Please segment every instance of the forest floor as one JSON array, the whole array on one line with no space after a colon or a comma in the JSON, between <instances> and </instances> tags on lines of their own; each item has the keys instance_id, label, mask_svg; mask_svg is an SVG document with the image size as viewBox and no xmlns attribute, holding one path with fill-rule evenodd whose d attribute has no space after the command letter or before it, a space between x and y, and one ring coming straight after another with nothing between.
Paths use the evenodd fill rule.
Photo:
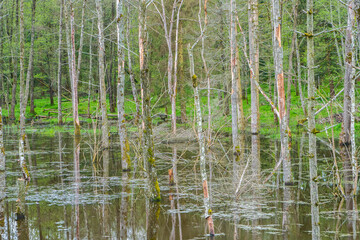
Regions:
<instances>
[{"instance_id":1,"label":"forest floor","mask_svg":"<svg viewBox=\"0 0 360 240\"><path fill-rule=\"evenodd\" d=\"M156 138L160 138L169 143L177 143L187 141L194 141L196 137L194 129L194 106L193 99L189 97L186 103L186 107L187 123L178 123L178 131L177 136L170 135L170 117L167 111L170 107L165 104L159 106L162 102L166 102L168 98L158 99L154 97L152 100L153 109L152 111L154 124L156 132ZM58 131L72 131L72 113L70 100L63 99L62 105L64 126L58 126L57 113L57 99L54 99L54 104L51 106L49 98L45 98L39 99L35 99L35 115L29 114L30 108L28 105L26 118L29 125L50 125L54 127L43 129L51 135ZM321 138L330 138L333 130L334 137L338 138L341 131L341 126L342 118L341 113L343 97L339 95L339 98L318 114L316 118L317 120L316 130L320 133L316 135ZM212 135L219 136L223 139L231 136L231 115L224 115L224 102L213 96L211 104L212 118L211 116ZM276 139L280 137L278 124L270 105L266 102L264 98L260 97L260 134L269 137ZM307 130L307 126L306 117L301 106L300 97L293 91L291 97L291 104L289 124L292 136ZM88 98L79 98L79 112L81 124L94 125L99 118L100 120L99 103L96 99L91 99L90 104L90 116L88 112ZM137 128L134 123L134 118L136 110L136 104L131 100L131 96L126 96L125 109L129 132L138 132ZM317 103L316 110L320 109L330 99L327 89L317 91ZM249 131L250 119L250 94L248 94L248 99L243 99L243 105L247 131ZM110 126L110 133L117 133L117 114L115 109L115 112L108 111L111 128ZM203 108L203 125L204 131L207 131L208 111L206 97L202 97L201 101ZM3 110L3 115L5 119L5 125L8 121L8 112L5 106ZM19 106L15 105L15 118L19 120ZM178 101L177 108L177 116L180 117L180 104ZM360 124L356 120L355 129L360 131ZM167 114L166 122L159 115L159 114ZM94 127L89 126L86 131L90 131Z\"/></svg>"}]
</instances>

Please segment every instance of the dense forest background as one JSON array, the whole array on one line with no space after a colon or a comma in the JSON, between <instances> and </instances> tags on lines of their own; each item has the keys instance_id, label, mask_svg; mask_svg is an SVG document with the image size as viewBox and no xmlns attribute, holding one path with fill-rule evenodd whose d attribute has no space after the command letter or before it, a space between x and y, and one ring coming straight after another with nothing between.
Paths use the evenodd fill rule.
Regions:
<instances>
[{"instance_id":1,"label":"dense forest background","mask_svg":"<svg viewBox=\"0 0 360 240\"><path fill-rule=\"evenodd\" d=\"M316 1L314 8L314 33L320 33L315 39L315 61L316 65L315 78L317 87L328 97L334 88L340 89L343 84L345 49L346 8L338 1ZM60 1L39 1L36 3L33 76L30 91L30 102L36 99L50 99L45 103L56 104L58 52L58 39L60 12ZM225 106L213 110L228 113L230 102L229 98L231 77L230 72L230 46L229 3L221 1L207 3L208 23L205 35L205 54L212 87L226 92L213 90L211 94L214 106ZM292 95L299 96L297 80L297 57L292 45L294 29L294 17L297 22L296 26L301 75L300 79L303 88L307 86L306 55L306 5L304 1L283 1L282 6L282 43L284 54L284 64L285 78L291 77ZM1 55L2 102L5 109L11 109L12 91L15 79L19 78L19 1L3 1L1 12ZM168 86L166 77L167 73L168 50L162 21L153 4L149 4L147 21L149 33L151 88L153 98L163 97L156 106L166 106L170 110L170 102L166 94ZM89 77L95 86L91 87L92 100L96 99L98 82L97 23L94 1L85 1L84 30L81 67L79 78L79 96L86 99L89 89ZM199 2L195 1L185 1L180 12L180 44L183 50L183 64L179 67L178 102L179 108L182 101L192 105L192 84L189 75L189 65L186 47L188 43L194 43L200 34L198 19ZM271 1L259 1L259 42L260 46L259 61L259 83L267 85L268 94L273 95L275 82L272 38ZM117 58L115 10L115 1L104 1L103 5L105 45L106 81L111 113L115 111ZM241 77L243 96L247 104L250 97L249 68L243 52L244 45L243 37L248 38L248 7L246 1L239 1L237 10L242 32L238 31ZM129 36L136 86L140 92L138 48L138 3L131 0L128 4L130 15L126 15L130 22ZM62 62L62 93L66 99L70 99L71 89L66 48L65 32L61 46ZM31 45L32 1L25 1L24 11L26 67ZM83 1L75 1L74 5L75 17L75 46L79 49L81 30ZM205 87L206 79L200 52L201 46L194 48L195 63L199 78ZM131 88L128 71L126 77L125 94L131 99ZM167 18L171 17L172 2L165 1ZM90 52L90 36L92 40L92 72L89 72ZM266 100L260 97L260 106L267 105ZM289 60L292 54L292 69L289 69ZM294 7L298 13L294 16Z\"/></svg>"}]
</instances>

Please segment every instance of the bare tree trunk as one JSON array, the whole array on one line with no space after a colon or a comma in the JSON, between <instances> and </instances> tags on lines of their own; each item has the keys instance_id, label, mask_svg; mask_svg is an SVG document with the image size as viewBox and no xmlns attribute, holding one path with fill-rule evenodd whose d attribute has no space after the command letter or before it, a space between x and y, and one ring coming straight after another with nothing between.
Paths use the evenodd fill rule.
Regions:
<instances>
[{"instance_id":1,"label":"bare tree trunk","mask_svg":"<svg viewBox=\"0 0 360 240\"><path fill-rule=\"evenodd\" d=\"M29 58L27 73L26 79L26 83L24 100L24 104L27 105L29 94L30 81L33 81L33 68L34 50L35 30L35 24L36 4L36 0L33 0L32 3L32 16L31 35L31 42ZM25 107L25 112L26 110L26 105Z\"/></svg>"},{"instance_id":2,"label":"bare tree trunk","mask_svg":"<svg viewBox=\"0 0 360 240\"><path fill-rule=\"evenodd\" d=\"M258 28L259 23L258 20L259 16L258 7L258 0L249 0L248 8L249 20L249 55L251 68L254 70L250 72L251 96L251 134L255 135L259 134L260 127L260 123L259 118L260 118L259 105L259 92L256 86L255 82L259 82L259 51ZM258 171L258 167L256 163L260 161L260 153L259 149L260 145L260 138L253 136L252 138L251 151L253 171L257 173Z\"/></svg>"},{"instance_id":3,"label":"bare tree trunk","mask_svg":"<svg viewBox=\"0 0 360 240\"><path fill-rule=\"evenodd\" d=\"M312 216L312 239L315 240L320 239L319 205L318 188L317 181L318 176L317 171L317 163L316 142L315 115L314 116L315 96L314 66L314 49L313 26L313 15L314 11L313 6L313 0L307 0L307 57L308 79L308 129L310 130L309 137L309 157L310 179L311 210Z\"/></svg>"},{"instance_id":4,"label":"bare tree trunk","mask_svg":"<svg viewBox=\"0 0 360 240\"><path fill-rule=\"evenodd\" d=\"M127 25L126 38L127 46L128 52L127 50L128 56L128 66L129 76L131 84L132 92L135 104L136 104L136 110L135 123L137 124L140 118L140 105L136 87L135 82L134 75L132 67L132 60L131 53L130 48L131 50L130 41L130 6L128 6L127 9L127 14L128 16L126 20L127 20Z\"/></svg>"},{"instance_id":5,"label":"bare tree trunk","mask_svg":"<svg viewBox=\"0 0 360 240\"><path fill-rule=\"evenodd\" d=\"M91 29L91 33L89 41L89 70L88 91L88 115L90 118L91 114L90 112L91 98L91 89L93 80L92 69L92 40L93 32L94 20L92 20Z\"/></svg>"},{"instance_id":6,"label":"bare tree trunk","mask_svg":"<svg viewBox=\"0 0 360 240\"><path fill-rule=\"evenodd\" d=\"M3 70L4 61L3 58L4 57L3 53L4 45L3 47L2 37L0 40L0 106L1 108L4 104L4 100L5 100L4 96L6 96L5 88L5 84ZM5 36L4 31L4 25L3 20L0 24L0 34L1 36ZM3 14L0 8L0 15L2 15ZM1 172L0 175L1 177Z\"/></svg>"},{"instance_id":7,"label":"bare tree trunk","mask_svg":"<svg viewBox=\"0 0 360 240\"><path fill-rule=\"evenodd\" d=\"M295 50L295 44L297 36L296 30L297 28L297 10L298 4L297 0L295 0L293 4L293 32L294 30L293 35L291 42L291 48L289 58L289 64L287 80L287 92L286 96L287 114L286 112L287 118L287 123L289 124L290 119L291 99L291 87L293 80L293 75L294 71L293 66L293 58Z\"/></svg>"},{"instance_id":8,"label":"bare tree trunk","mask_svg":"<svg viewBox=\"0 0 360 240\"><path fill-rule=\"evenodd\" d=\"M14 55L14 49L12 46L11 51L11 64L9 64L13 66L12 72L13 70L12 78L13 76L12 90L11 97L12 97L11 101L11 105L9 117L10 122L14 123L15 121L15 110L16 98L17 80L18 76L17 71L18 68L17 61ZM15 26L18 26L19 24L19 3L18 5L19 0L16 0L16 9L15 11L16 19L15 23L16 22ZM15 42L19 41L18 40L17 35L15 35ZM10 40L12 40L12 35L13 31L11 28L11 35ZM15 30L17 30L16 27ZM12 19L11 22L12 24Z\"/></svg>"},{"instance_id":9,"label":"bare tree trunk","mask_svg":"<svg viewBox=\"0 0 360 240\"><path fill-rule=\"evenodd\" d=\"M179 39L179 69L178 74L179 72L179 76L178 80L179 84L178 84L180 89L179 90L180 105L181 111L181 121L182 123L186 123L187 119L186 114L186 102L185 89L186 83L185 85L184 68L184 60L183 41L182 34L180 34ZM180 24L180 29L182 29L181 25L181 21Z\"/></svg>"},{"instance_id":10,"label":"bare tree trunk","mask_svg":"<svg viewBox=\"0 0 360 240\"><path fill-rule=\"evenodd\" d=\"M230 0L230 40L231 62L231 77L232 81L231 88L232 88L231 93L231 103L232 125L232 136L233 146L234 160L239 160L240 151L239 147L240 143L239 144L238 129L238 103L239 99L238 86L238 82L237 78L238 78L237 68L236 53L237 49L236 30L236 22L235 24L237 14L236 9L236 4L235 0Z\"/></svg>"},{"instance_id":11,"label":"bare tree trunk","mask_svg":"<svg viewBox=\"0 0 360 240\"><path fill-rule=\"evenodd\" d=\"M70 56L71 64L71 69L72 91L72 103L75 134L76 137L80 137L81 134L80 129L80 124L78 110L78 82L76 68L76 60L75 39L75 24L73 2L75 0L70 0L70 18L71 40L71 52Z\"/></svg>"},{"instance_id":12,"label":"bare tree trunk","mask_svg":"<svg viewBox=\"0 0 360 240\"><path fill-rule=\"evenodd\" d=\"M176 105L177 87L178 81L177 77L178 72L178 68L179 40L179 33L180 15L180 11L184 0L181 0L181 1L178 8L176 21L175 38L175 48L174 67L174 77L172 93L171 99L172 111L172 125L174 125L175 126L173 132L174 133L176 133ZM173 122L174 120L175 118L175 122Z\"/></svg>"},{"instance_id":13,"label":"bare tree trunk","mask_svg":"<svg viewBox=\"0 0 360 240\"><path fill-rule=\"evenodd\" d=\"M168 90L170 98L172 112L171 113L171 121L172 133L176 135L176 84L177 86L176 77L174 80L172 79L173 69L176 76L175 68L174 70L174 60L172 50L172 34L174 18L177 7L178 0L174 0L171 15L169 26L169 28L168 28L166 12L165 11L165 7L164 0L161 0L162 12L160 15L162 20L165 33L165 37L168 49L168 64L167 68L168 80ZM180 2L180 6L177 13L178 17L180 13L180 10L183 0ZM177 47L177 40L176 42L176 49Z\"/></svg>"},{"instance_id":14,"label":"bare tree trunk","mask_svg":"<svg viewBox=\"0 0 360 240\"><path fill-rule=\"evenodd\" d=\"M20 134L19 147L20 165L22 172L24 181L25 180L30 180L30 176L27 169L25 159L25 152L24 148L25 142L25 112L26 108L25 95L25 73L24 64L25 48L24 21L24 0L20 0L20 27L19 25L20 31Z\"/></svg>"},{"instance_id":15,"label":"bare tree trunk","mask_svg":"<svg viewBox=\"0 0 360 240\"><path fill-rule=\"evenodd\" d=\"M125 21L123 8L124 6L124 0L117 0L116 3L117 32L117 42L118 48L117 52L118 60L118 68L117 91L117 106L118 116L119 132L121 152L122 170L125 171L130 170L131 166L130 157L128 153L129 151L129 145L127 137L126 127L125 122L124 94L125 82L125 56L123 47L125 42L124 40L125 34L124 35L125 25Z\"/></svg>"},{"instance_id":16,"label":"bare tree trunk","mask_svg":"<svg viewBox=\"0 0 360 240\"><path fill-rule=\"evenodd\" d=\"M108 148L109 146L109 132L107 112L106 92L105 77L105 62L104 64L105 56L105 45L104 41L103 22L103 18L102 1L100 0L95 0L96 4L98 23L99 48L99 71L100 93L101 108L102 122L102 144L103 148Z\"/></svg>"},{"instance_id":17,"label":"bare tree trunk","mask_svg":"<svg viewBox=\"0 0 360 240\"><path fill-rule=\"evenodd\" d=\"M24 103L25 97L25 69L24 64L25 64L24 60L25 56L25 48L24 21L24 0L20 0L20 36L20 87L20 131L21 137L26 134L25 133L25 115L26 103Z\"/></svg>"},{"instance_id":18,"label":"bare tree trunk","mask_svg":"<svg viewBox=\"0 0 360 240\"><path fill-rule=\"evenodd\" d=\"M69 10L69 1L72 1L70 0L64 0L64 9L65 21L66 21L65 25L66 41L67 47L66 47L68 59L67 64L68 62L69 78L72 89L73 80L72 71L72 57L71 48L72 50L71 41L70 23ZM73 91L71 93L73 96Z\"/></svg>"},{"instance_id":19,"label":"bare tree trunk","mask_svg":"<svg viewBox=\"0 0 360 240\"><path fill-rule=\"evenodd\" d=\"M194 65L193 50L194 46L191 47L189 43L188 48L190 67L190 74L193 82L194 92L194 96L196 113L197 131L199 141L200 157L200 169L202 180L202 184L204 195L205 218L207 221L210 235L214 237L214 227L213 220L211 215L212 211L210 207L207 178L206 165L205 141L202 126L202 116L200 102L200 98L198 88L198 79L195 73Z\"/></svg>"},{"instance_id":20,"label":"bare tree trunk","mask_svg":"<svg viewBox=\"0 0 360 240\"><path fill-rule=\"evenodd\" d=\"M83 0L82 10L81 25L80 37L79 44L78 56L77 69L77 79L80 79L81 62L82 54L83 43L84 27L84 21L85 9L87 0Z\"/></svg>"},{"instance_id":21,"label":"bare tree trunk","mask_svg":"<svg viewBox=\"0 0 360 240\"><path fill-rule=\"evenodd\" d=\"M143 108L143 121L145 126L143 133L144 143L143 152L144 164L146 168L147 175L148 181L147 180L149 194L152 201L158 202L161 200L159 184L157 179L157 175L155 169L155 162L154 147L152 131L151 107L150 104L150 78L148 64L148 37L146 19L146 0L141 0L140 4L139 25L139 48L140 68L140 72L143 90L143 97L144 101Z\"/></svg>"},{"instance_id":22,"label":"bare tree trunk","mask_svg":"<svg viewBox=\"0 0 360 240\"><path fill-rule=\"evenodd\" d=\"M339 141L340 141L341 155L344 165L345 193L347 209L353 210L353 197L355 193L357 184L357 163L355 157L355 146L354 117L353 115L355 111L354 74L353 66L355 65L354 50L354 44L353 29L355 24L354 21L355 15L352 9L354 5L352 0L348 0L348 15L345 44L345 51L346 55L345 62L344 91L344 102L343 119L342 130Z\"/></svg>"},{"instance_id":23,"label":"bare tree trunk","mask_svg":"<svg viewBox=\"0 0 360 240\"><path fill-rule=\"evenodd\" d=\"M274 26L273 35L274 33L273 41L275 69L275 74L277 85L279 114L280 128L281 151L280 157L283 164L283 176L285 184L291 183L292 181L291 164L289 151L288 138L288 126L286 112L286 107L285 88L284 84L283 63L283 52L281 40L282 35L281 34L281 14L280 12L281 8L279 0L273 0L273 22Z\"/></svg>"},{"instance_id":24,"label":"bare tree trunk","mask_svg":"<svg viewBox=\"0 0 360 240\"><path fill-rule=\"evenodd\" d=\"M61 51L62 45L62 39L63 19L63 10L64 2L65 1L61 0L60 11L59 33L59 37L58 54L58 91L57 95L58 99L58 124L61 125L63 124L62 117L62 104L61 99L62 101L61 90L61 73L62 67L61 69L62 60L62 56L61 58L62 53L62 49Z\"/></svg>"},{"instance_id":25,"label":"bare tree trunk","mask_svg":"<svg viewBox=\"0 0 360 240\"><path fill-rule=\"evenodd\" d=\"M298 43L298 39L296 37L295 42L296 59L297 69L297 77L298 89L300 97L301 105L304 115L305 116L307 116L306 106L302 89L301 67L300 56Z\"/></svg>"},{"instance_id":26,"label":"bare tree trunk","mask_svg":"<svg viewBox=\"0 0 360 240\"><path fill-rule=\"evenodd\" d=\"M0 105L0 174L5 174L3 173L5 170L5 151L3 137L3 127L2 116L3 118L2 112L2 108ZM0 203L2 200L3 199L0 199Z\"/></svg>"},{"instance_id":27,"label":"bare tree trunk","mask_svg":"<svg viewBox=\"0 0 360 240\"><path fill-rule=\"evenodd\" d=\"M248 9L249 15L249 53L250 63L252 68L254 72L250 72L251 90L251 134L258 134L260 126L259 119L259 93L254 81L259 82L259 51L258 28L258 0L249 0L249 5L248 3L249 11Z\"/></svg>"}]
</instances>

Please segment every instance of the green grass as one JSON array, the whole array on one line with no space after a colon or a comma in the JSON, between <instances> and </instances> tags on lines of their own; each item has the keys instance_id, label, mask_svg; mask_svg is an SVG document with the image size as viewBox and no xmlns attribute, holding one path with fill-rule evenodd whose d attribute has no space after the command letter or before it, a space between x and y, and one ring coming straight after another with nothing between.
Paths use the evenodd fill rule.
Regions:
<instances>
[{"instance_id":1,"label":"green grass","mask_svg":"<svg viewBox=\"0 0 360 240\"><path fill-rule=\"evenodd\" d=\"M35 111L37 116L48 116L50 111L50 118L41 120L55 127L45 129L44 134L52 135L58 131L73 131L72 126L72 106L71 101L64 99L62 103L63 113L63 122L70 123L66 128L57 126L57 98L54 99L54 105L50 104L49 98L35 99ZM260 113L260 134L265 135L269 137L276 138L280 137L278 125L274 122L274 114L266 100L260 94L260 101L259 105ZM226 116L222 114L224 106L220 106L216 94L211 95L212 123L213 132L231 133L231 115ZM307 121L303 126L299 125L298 121L305 118L304 114L301 107L300 97L296 96L295 89L292 89L290 119L289 126L293 135L306 131ZM166 107L169 114L171 110L170 104L161 104L169 101L166 93L160 101L156 95L151 100L153 108L152 114L161 113L166 113ZM192 97L192 93L189 92L186 102L186 113L189 123L185 124L178 124L178 127L191 128L194 115L194 101ZM80 116L80 120L90 123L93 121L87 117L88 111L88 103L87 98L79 98L79 114L85 117ZM136 106L132 100L132 96L130 95L125 97L125 111L130 120L135 116ZM250 131L250 112L251 114L250 92L248 92L249 101L244 100L243 105L244 113L247 120L246 130ZM203 119L207 120L208 109L207 108L207 97L205 91L200 91ZM92 100L90 106L90 112L93 116L97 115L100 116L99 105L99 100ZM327 137L325 132L322 131L331 124L327 123L325 124L317 124L316 129L322 132L317 135L320 137ZM318 96L323 96L325 100L317 99L318 104L315 109L315 111L321 107L323 102L327 102L331 97L325 96L324 92L318 92ZM337 100L340 104L333 104L333 113L341 112L342 96ZM319 119L330 116L326 109L316 116L316 119ZM341 123L333 128L336 139L341 131ZM19 105L15 106L15 117L19 120ZM180 102L178 99L177 106L177 116L181 116L180 107ZM26 118L33 118L29 113L30 108L28 105L26 113ZM110 132L117 132L117 126L111 126ZM136 131L136 127L129 125L129 131ZM360 123L356 123L355 129L360 131ZM154 122L155 126L161 120L155 117ZM2 115L8 116L8 112L5 108ZM108 109L108 114L116 115L116 111L111 113ZM203 125L205 130L207 127L206 121ZM331 134L331 128L327 131Z\"/></svg>"}]
</instances>

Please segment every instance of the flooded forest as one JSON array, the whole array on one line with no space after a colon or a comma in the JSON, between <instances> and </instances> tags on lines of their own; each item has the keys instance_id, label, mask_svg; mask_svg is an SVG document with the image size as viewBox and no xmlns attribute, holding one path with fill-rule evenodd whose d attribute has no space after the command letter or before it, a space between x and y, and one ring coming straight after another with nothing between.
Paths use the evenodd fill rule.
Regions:
<instances>
[{"instance_id":1,"label":"flooded forest","mask_svg":"<svg viewBox=\"0 0 360 240\"><path fill-rule=\"evenodd\" d=\"M119 239L178 240L193 239L223 240L360 239L358 143L356 129L360 129L358 83L360 79L360 0L84 0L0 0L0 239Z\"/></svg>"}]
</instances>

